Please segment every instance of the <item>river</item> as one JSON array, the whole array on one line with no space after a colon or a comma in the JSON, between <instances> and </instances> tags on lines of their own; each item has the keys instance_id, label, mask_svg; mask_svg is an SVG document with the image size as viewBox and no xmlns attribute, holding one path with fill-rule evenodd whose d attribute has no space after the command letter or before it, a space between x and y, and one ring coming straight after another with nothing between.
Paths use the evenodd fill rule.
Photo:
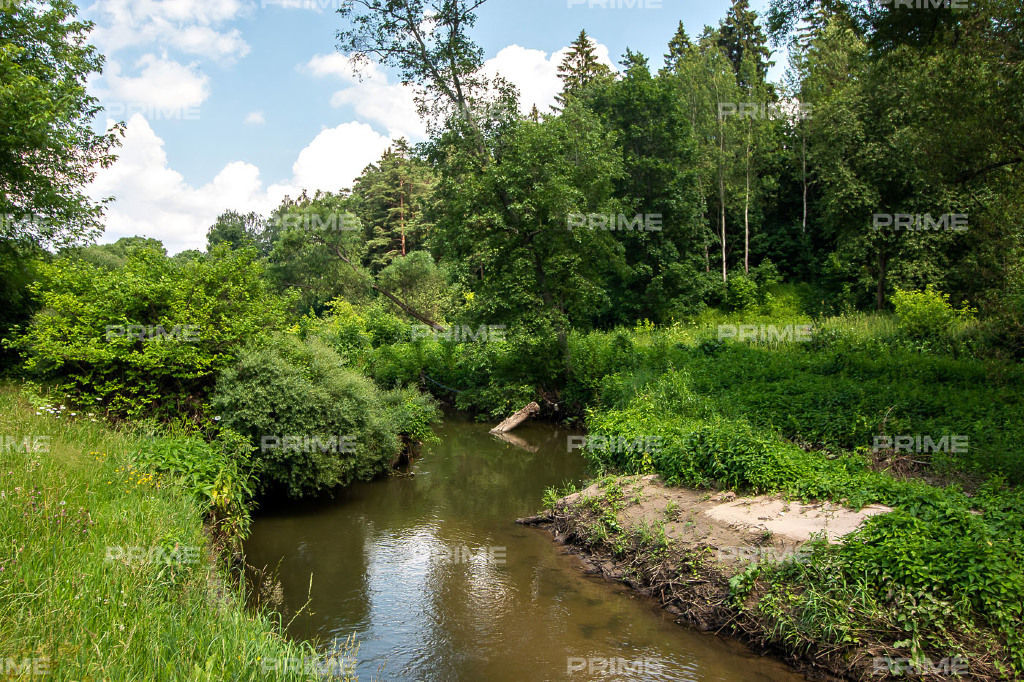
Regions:
<instances>
[{"instance_id":1,"label":"river","mask_svg":"<svg viewBox=\"0 0 1024 682\"><path fill-rule=\"evenodd\" d=\"M256 518L245 550L250 565L275 567L283 590L283 609L291 636L323 643L353 637L358 644L357 671L361 680L529 681L574 680L794 681L803 679L781 663L751 654L741 645L677 625L650 600L601 578L580 573L579 562L540 530L514 525L514 519L538 511L545 487L583 481L588 475L581 455L567 452L567 436L576 433L541 423L527 423L514 432L535 452L510 445L487 434L488 427L453 415L435 428L441 442L427 446L407 474L348 487L331 500L264 509ZM293 616L308 601L305 611Z\"/></svg>"}]
</instances>

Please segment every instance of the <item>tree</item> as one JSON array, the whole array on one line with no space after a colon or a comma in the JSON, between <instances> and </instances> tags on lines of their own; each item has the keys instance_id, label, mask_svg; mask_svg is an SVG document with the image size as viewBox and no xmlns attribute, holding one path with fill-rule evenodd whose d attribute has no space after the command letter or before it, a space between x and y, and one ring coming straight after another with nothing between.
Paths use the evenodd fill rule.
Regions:
<instances>
[{"instance_id":1,"label":"tree","mask_svg":"<svg viewBox=\"0 0 1024 682\"><path fill-rule=\"evenodd\" d=\"M248 246L257 247L265 256L269 251L269 245L264 243L263 223L261 217L253 212L243 215L230 209L221 214L217 219L214 225L209 228L207 235L207 250L219 244L226 243L233 249L243 248Z\"/></svg>"},{"instance_id":2,"label":"tree","mask_svg":"<svg viewBox=\"0 0 1024 682\"><path fill-rule=\"evenodd\" d=\"M570 97L578 94L592 84L611 75L611 69L597 60L594 42L583 29L572 45L558 68L558 75L563 83L562 92L555 97L560 107L564 107Z\"/></svg>"},{"instance_id":3,"label":"tree","mask_svg":"<svg viewBox=\"0 0 1024 682\"><path fill-rule=\"evenodd\" d=\"M774 63L769 60L771 52L767 45L767 37L757 21L757 13L749 9L749 0L732 0L732 6L726 18L721 22L718 33L718 41L732 65L737 77L737 83L743 90L748 90L757 83L764 83L769 69Z\"/></svg>"},{"instance_id":4,"label":"tree","mask_svg":"<svg viewBox=\"0 0 1024 682\"><path fill-rule=\"evenodd\" d=\"M408 144L403 138L384 153L380 161L367 167L356 181L353 190L353 210L362 223L367 240L366 265L376 274L396 258L405 256L415 250L424 248L424 241L431 226L424 214L434 180L432 172L425 162L413 156Z\"/></svg>"},{"instance_id":5,"label":"tree","mask_svg":"<svg viewBox=\"0 0 1024 682\"><path fill-rule=\"evenodd\" d=\"M430 129L439 130L452 115L467 119L477 136L482 134L470 113L487 100L487 82L481 73L483 50L469 39L467 32L476 22L476 11L487 0L343 0L338 12L350 26L338 32L339 50L350 55L358 65L364 66L376 60L398 70L403 83L418 88L417 104Z\"/></svg>"},{"instance_id":6,"label":"tree","mask_svg":"<svg viewBox=\"0 0 1024 682\"><path fill-rule=\"evenodd\" d=\"M0 161L0 237L45 245L66 245L99 234L104 202L95 202L83 191L93 178L97 169L111 165L121 125L102 135L92 131L93 117L101 111L97 99L85 93L88 79L102 70L103 57L85 41L94 24L76 20L77 6L70 0L17 0L0 4L0 97Z\"/></svg>"},{"instance_id":7,"label":"tree","mask_svg":"<svg viewBox=\"0 0 1024 682\"><path fill-rule=\"evenodd\" d=\"M622 62L624 77L597 87L583 101L601 115L614 135L623 163L623 175L617 180L615 195L624 213L630 216L651 217L662 222L660 231L625 231L618 235L625 248L624 258L627 267L609 281L608 290L613 302L609 314L602 316L602 323L626 323L639 317L658 319L666 317L670 301L678 295L675 285L666 280L667 270L681 267L691 273L699 271L703 233L698 219L697 151L690 120L690 112L673 77L665 73L653 77L645 57L628 50Z\"/></svg>"},{"instance_id":8,"label":"tree","mask_svg":"<svg viewBox=\"0 0 1024 682\"><path fill-rule=\"evenodd\" d=\"M668 47L668 51L664 56L665 65L664 68L669 72L673 72L677 71L680 63L688 54L693 46L681 20L676 33L670 41Z\"/></svg>"}]
</instances>

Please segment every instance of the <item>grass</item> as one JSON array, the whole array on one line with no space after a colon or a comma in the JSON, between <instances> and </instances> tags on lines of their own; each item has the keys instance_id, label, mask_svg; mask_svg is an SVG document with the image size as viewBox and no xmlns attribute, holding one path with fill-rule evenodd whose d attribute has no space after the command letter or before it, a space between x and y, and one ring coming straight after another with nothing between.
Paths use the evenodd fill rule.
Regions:
<instances>
[{"instance_id":1,"label":"grass","mask_svg":"<svg viewBox=\"0 0 1024 682\"><path fill-rule=\"evenodd\" d=\"M976 679L1018 679L1024 672L1024 569L1024 464L1019 445L1024 435L1019 415L1024 406L1024 374L1018 364L919 347L901 347L900 332L890 317L878 315L829 319L819 327L829 333L803 344L720 343L709 334L717 321L707 314L681 343L679 329L664 330L673 343L660 343L656 333L644 329L641 341L628 337L617 344L638 351L630 366L599 378L587 419L590 435L635 442L661 438L657 448L587 452L601 473L645 474L654 469L667 484L779 494L793 499L842 501L854 507L877 502L893 506L894 513L873 517L840 544L812 544L814 551L800 561L766 562L732 578L733 603L739 614L791 653L835 658L836 667L856 676L885 658L918 671L940 661L962 663ZM914 454L912 467L896 453L873 453L873 438L880 434L964 434L971 442L967 452ZM601 523L601 539L616 544L615 529Z\"/></svg>"},{"instance_id":2,"label":"grass","mask_svg":"<svg viewBox=\"0 0 1024 682\"><path fill-rule=\"evenodd\" d=\"M203 525L210 510L198 496L171 474L160 475L139 464L139 453L154 451L152 439L131 430L116 431L71 410L35 410L9 385L0 389L0 529L0 671L15 679L28 679L45 670L51 680L212 680L315 679L317 670L298 661L313 661L318 654L310 644L289 642L277 615L248 612L241 589L234 587ZM21 448L25 436L37 447Z\"/></svg>"}]
</instances>

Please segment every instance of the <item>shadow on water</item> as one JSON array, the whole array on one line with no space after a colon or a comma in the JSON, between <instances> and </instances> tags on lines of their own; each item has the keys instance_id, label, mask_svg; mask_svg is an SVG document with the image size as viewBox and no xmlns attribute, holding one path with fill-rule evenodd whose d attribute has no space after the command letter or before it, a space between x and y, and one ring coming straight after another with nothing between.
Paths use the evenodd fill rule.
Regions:
<instances>
[{"instance_id":1,"label":"shadow on water","mask_svg":"<svg viewBox=\"0 0 1024 682\"><path fill-rule=\"evenodd\" d=\"M603 580L581 574L576 557L566 554L541 531L515 525L513 519L537 512L545 487L583 481L588 476L581 455L567 452L567 436L577 434L548 424L529 423L514 432L534 453L489 436L487 426L453 416L435 429L441 442L427 447L406 476L354 485L340 492L333 500L266 510L256 519L246 549L250 565L278 567L285 614L294 614L309 599L311 604L290 625L291 636L325 641L354 636L359 645L358 672L362 680L489 680L494 682L532 680L706 680L781 681L802 679L780 663L750 654L742 646L677 626L650 601Z\"/></svg>"}]
</instances>

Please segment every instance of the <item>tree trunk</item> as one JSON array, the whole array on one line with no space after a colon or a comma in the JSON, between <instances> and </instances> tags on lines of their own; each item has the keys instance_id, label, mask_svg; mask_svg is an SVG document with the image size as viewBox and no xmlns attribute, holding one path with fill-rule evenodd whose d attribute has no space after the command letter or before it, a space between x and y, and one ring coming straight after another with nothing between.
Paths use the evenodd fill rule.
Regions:
<instances>
[{"instance_id":1,"label":"tree trunk","mask_svg":"<svg viewBox=\"0 0 1024 682\"><path fill-rule=\"evenodd\" d=\"M498 434L505 433L514 429L532 416L536 415L540 410L539 403L532 402L502 422L497 426L490 430L490 434Z\"/></svg>"},{"instance_id":2,"label":"tree trunk","mask_svg":"<svg viewBox=\"0 0 1024 682\"><path fill-rule=\"evenodd\" d=\"M885 302L885 289L887 270L887 259L884 253L878 253L878 259L879 271L876 292L876 309L880 311L883 309Z\"/></svg>"},{"instance_id":3,"label":"tree trunk","mask_svg":"<svg viewBox=\"0 0 1024 682\"><path fill-rule=\"evenodd\" d=\"M749 215L750 193L750 150L751 142L750 138L751 134L750 126L753 125L748 122L748 136L746 148L746 180L744 210L744 273L749 275Z\"/></svg>"},{"instance_id":4,"label":"tree trunk","mask_svg":"<svg viewBox=\"0 0 1024 682\"><path fill-rule=\"evenodd\" d=\"M803 209L802 232L806 232L807 220L807 170L806 147L806 122L801 126L802 136L802 179L803 201Z\"/></svg>"}]
</instances>

